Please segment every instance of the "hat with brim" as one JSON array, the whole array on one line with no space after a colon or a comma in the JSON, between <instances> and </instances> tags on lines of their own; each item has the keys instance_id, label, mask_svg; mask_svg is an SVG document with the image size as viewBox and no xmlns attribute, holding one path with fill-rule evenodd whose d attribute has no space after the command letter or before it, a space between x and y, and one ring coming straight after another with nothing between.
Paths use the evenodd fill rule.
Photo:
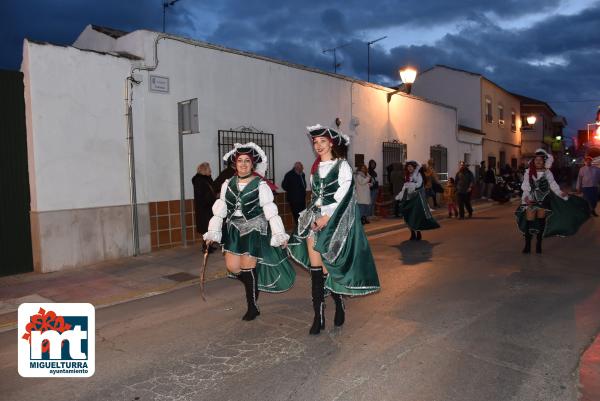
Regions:
<instances>
[{"instance_id":1,"label":"hat with brim","mask_svg":"<svg viewBox=\"0 0 600 401\"><path fill-rule=\"evenodd\" d=\"M338 146L343 145L348 145L350 142L350 138L346 135L344 135L341 131L328 127L322 126L318 124L314 126L307 127L308 132L312 140L317 137L326 137L330 139L334 145Z\"/></svg>"},{"instance_id":2,"label":"hat with brim","mask_svg":"<svg viewBox=\"0 0 600 401\"><path fill-rule=\"evenodd\" d=\"M543 157L545 165L543 166L547 169L550 169L552 165L554 160L553 156L546 151L546 150L540 148L535 151L534 158L539 156Z\"/></svg>"},{"instance_id":3,"label":"hat with brim","mask_svg":"<svg viewBox=\"0 0 600 401\"><path fill-rule=\"evenodd\" d=\"M224 155L223 160L235 164L237 158L241 155L245 155L249 156L253 163L255 171L264 176L268 166L268 161L265 152L259 146L252 142L248 142L250 143L242 144L236 143L231 151Z\"/></svg>"}]
</instances>

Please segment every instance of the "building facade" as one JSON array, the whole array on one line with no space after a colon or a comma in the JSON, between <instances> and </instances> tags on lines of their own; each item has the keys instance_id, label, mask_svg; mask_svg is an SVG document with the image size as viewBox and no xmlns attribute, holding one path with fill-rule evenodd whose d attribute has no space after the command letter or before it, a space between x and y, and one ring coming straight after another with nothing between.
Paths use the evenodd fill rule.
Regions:
<instances>
[{"instance_id":1,"label":"building facade","mask_svg":"<svg viewBox=\"0 0 600 401\"><path fill-rule=\"evenodd\" d=\"M264 146L272 158L267 176L279 183L297 160L308 169L315 157L305 127L317 123L333 125L338 117L341 121L340 129L352 138L348 157L351 163L375 159L380 177L384 177L384 162L389 163L389 149L402 149L394 158L426 161L431 157L432 148L444 155L448 164L454 164L463 156L465 143L459 141L456 107L400 93L387 102L390 89L350 78L184 38L143 30L128 33L89 25L72 46L61 46L25 41L22 69L24 73L34 256L35 271L53 271L194 242L199 238L194 226L191 179L199 163L209 161L215 177L222 166L221 157L235 141L252 140ZM278 203L288 227L292 220L283 194L277 194Z\"/></svg>"},{"instance_id":2,"label":"building facade","mask_svg":"<svg viewBox=\"0 0 600 401\"><path fill-rule=\"evenodd\" d=\"M563 130L567 123L565 118L556 114L552 108L545 102L532 98L515 94L520 100L521 105L522 135L522 157L525 162L532 157L536 149L541 148L549 152L558 153L556 160L561 160L564 147L563 134ZM535 116L535 124L529 124L526 118L530 116Z\"/></svg>"},{"instance_id":3,"label":"building facade","mask_svg":"<svg viewBox=\"0 0 600 401\"><path fill-rule=\"evenodd\" d=\"M521 120L520 103L518 98L482 75L441 65L437 65L419 75L413 85L413 92L418 96L455 106L458 114L459 134L458 140L463 144L464 154L464 159L473 166L478 165L480 161L485 161L494 168L500 168L507 164L516 167L520 159L521 135Z\"/></svg>"}]
</instances>

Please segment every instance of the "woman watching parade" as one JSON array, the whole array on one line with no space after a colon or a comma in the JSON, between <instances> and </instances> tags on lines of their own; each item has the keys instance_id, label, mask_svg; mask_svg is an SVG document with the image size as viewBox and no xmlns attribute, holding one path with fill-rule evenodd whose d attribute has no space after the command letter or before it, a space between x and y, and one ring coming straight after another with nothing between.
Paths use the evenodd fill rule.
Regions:
<instances>
[{"instance_id":1,"label":"woman watching parade","mask_svg":"<svg viewBox=\"0 0 600 401\"><path fill-rule=\"evenodd\" d=\"M422 236L421 231L439 228L440 226L433 217L426 198L423 185L424 180L420 165L415 161L407 161L405 165L405 181L402 189L396 197L396 200L400 201L399 206L400 213L404 218L406 223L411 231L410 240L421 240Z\"/></svg>"},{"instance_id":2,"label":"woman watching parade","mask_svg":"<svg viewBox=\"0 0 600 401\"><path fill-rule=\"evenodd\" d=\"M532 236L536 234L536 253L542 253L542 238L552 236L566 236L575 234L581 225L586 221L590 214L588 205L584 200L576 196L568 196L566 192L562 191L556 182L550 169L553 163L553 156L542 149L537 149L534 158L530 161L522 182L522 201L515 213L519 230L524 234L525 244L522 253L530 253Z\"/></svg>"},{"instance_id":3,"label":"woman watching parade","mask_svg":"<svg viewBox=\"0 0 600 401\"><path fill-rule=\"evenodd\" d=\"M330 292L335 303L336 309L334 320L334 326L343 326L345 319L345 307L341 295L357 296L376 292L381 288L371 250L362 227L360 214L358 210L352 169L346 160L342 158L344 149L349 143L349 138L339 131L318 125L307 128L317 157L311 169L310 179L312 191L310 204L300 215L297 226L288 245L290 255L305 268L309 269L311 274L314 319L309 333L315 335L325 328L324 308L325 288Z\"/></svg>"},{"instance_id":4,"label":"woman watching parade","mask_svg":"<svg viewBox=\"0 0 600 401\"><path fill-rule=\"evenodd\" d=\"M221 188L220 197L215 202L212 209L214 215L209 222L208 230L204 235L204 239L209 247L212 241L221 243L225 256L225 263L231 277L239 279L244 285L246 293L247 311L242 319L248 321L255 319L260 313L257 304L259 291L276 293L288 290L294 284L295 272L282 248L286 247L289 237L286 233L269 184L263 177L267 169L267 158L263 150L257 145L251 142L243 145L235 144L234 149L224 156L224 161L231 161L237 173L230 179L225 180Z\"/></svg>"}]
</instances>

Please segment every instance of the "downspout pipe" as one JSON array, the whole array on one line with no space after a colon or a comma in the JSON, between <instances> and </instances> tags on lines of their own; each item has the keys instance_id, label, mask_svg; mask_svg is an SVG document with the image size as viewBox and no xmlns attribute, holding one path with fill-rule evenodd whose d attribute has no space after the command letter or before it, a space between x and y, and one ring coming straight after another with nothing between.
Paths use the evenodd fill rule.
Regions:
<instances>
[{"instance_id":1,"label":"downspout pipe","mask_svg":"<svg viewBox=\"0 0 600 401\"><path fill-rule=\"evenodd\" d=\"M139 245L139 227L138 220L137 197L136 189L135 166L135 160L133 136L132 100L133 83L138 82L129 77L125 80L125 99L126 121L127 142L128 154L130 200L132 233L132 238L133 256L137 256L140 254Z\"/></svg>"},{"instance_id":2,"label":"downspout pipe","mask_svg":"<svg viewBox=\"0 0 600 401\"><path fill-rule=\"evenodd\" d=\"M167 39L201 47L192 41L176 37L166 34L158 34L155 39L153 49L154 56L153 65L145 66L146 65L132 66L129 76L125 78L125 107L128 156L129 179L130 197L132 234L133 256L137 256L140 254L139 243L139 228L135 168L134 136L133 125L133 111L132 107L133 101L133 92L134 84L138 84L141 82L134 78L134 71L154 71L158 66L159 62L157 49L160 40ZM185 208L184 200L180 208Z\"/></svg>"}]
</instances>

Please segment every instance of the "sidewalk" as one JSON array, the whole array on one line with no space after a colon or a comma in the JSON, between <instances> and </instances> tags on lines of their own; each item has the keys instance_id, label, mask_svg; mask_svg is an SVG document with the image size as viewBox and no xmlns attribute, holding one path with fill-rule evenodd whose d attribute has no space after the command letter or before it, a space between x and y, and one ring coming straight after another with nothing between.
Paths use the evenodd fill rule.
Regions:
<instances>
[{"instance_id":1,"label":"sidewalk","mask_svg":"<svg viewBox=\"0 0 600 401\"><path fill-rule=\"evenodd\" d=\"M133 300L160 294L199 283L199 277L202 261L202 256L199 244L185 248L180 247L134 257L130 257L69 270L45 274L31 273L0 277L0 332L16 329L18 305L27 302L85 302L93 304L97 309ZM405 228L404 220L400 218L379 218L364 227L367 237ZM206 273L206 281L224 278L226 274L224 259L220 252L215 252L210 255ZM495 202L477 201L472 204L476 212L494 207L503 207L512 208L512 205L499 205ZM432 213L439 220L447 219L447 209L442 207Z\"/></svg>"}]
</instances>

